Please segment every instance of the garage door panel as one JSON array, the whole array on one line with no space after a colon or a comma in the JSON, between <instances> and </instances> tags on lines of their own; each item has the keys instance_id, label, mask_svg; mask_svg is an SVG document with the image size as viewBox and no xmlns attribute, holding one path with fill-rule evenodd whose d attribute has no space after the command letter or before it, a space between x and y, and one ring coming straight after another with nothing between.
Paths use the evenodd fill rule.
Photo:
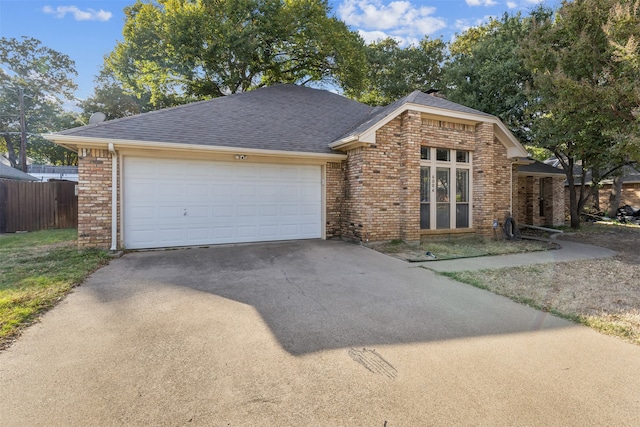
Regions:
<instances>
[{"instance_id":1,"label":"garage door panel","mask_svg":"<svg viewBox=\"0 0 640 427\"><path fill-rule=\"evenodd\" d=\"M124 239L126 248L144 248L191 245L310 238L321 238L322 203L321 170L320 166L262 164L164 159L127 158L124 163Z\"/></svg>"}]
</instances>

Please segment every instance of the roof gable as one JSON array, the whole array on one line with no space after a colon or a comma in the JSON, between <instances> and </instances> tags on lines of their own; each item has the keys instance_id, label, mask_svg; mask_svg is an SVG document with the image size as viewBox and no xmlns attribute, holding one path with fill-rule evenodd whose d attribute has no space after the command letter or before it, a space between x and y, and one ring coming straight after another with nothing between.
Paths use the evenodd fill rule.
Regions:
<instances>
[{"instance_id":1,"label":"roof gable","mask_svg":"<svg viewBox=\"0 0 640 427\"><path fill-rule=\"evenodd\" d=\"M520 143L507 128L500 119L492 115L419 91L415 91L410 94L387 106L373 111L373 116L352 130L346 133L339 139L330 144L332 149L350 148L356 145L362 145L375 144L376 131L403 112L409 110L413 110L432 115L473 123L488 122L493 124L496 137L507 149L508 158L526 157L528 153Z\"/></svg>"}]
</instances>

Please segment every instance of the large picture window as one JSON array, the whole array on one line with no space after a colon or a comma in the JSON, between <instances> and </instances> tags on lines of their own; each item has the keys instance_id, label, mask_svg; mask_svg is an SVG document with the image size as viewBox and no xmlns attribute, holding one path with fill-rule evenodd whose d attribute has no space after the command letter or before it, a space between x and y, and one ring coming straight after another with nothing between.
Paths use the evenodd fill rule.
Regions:
<instances>
[{"instance_id":1,"label":"large picture window","mask_svg":"<svg viewBox=\"0 0 640 427\"><path fill-rule=\"evenodd\" d=\"M421 205L420 214L420 223L421 229L441 229L470 228L472 223L470 204L472 155L469 151L451 150L422 146L421 151L421 164L420 173L421 177L420 200Z\"/></svg>"}]
</instances>

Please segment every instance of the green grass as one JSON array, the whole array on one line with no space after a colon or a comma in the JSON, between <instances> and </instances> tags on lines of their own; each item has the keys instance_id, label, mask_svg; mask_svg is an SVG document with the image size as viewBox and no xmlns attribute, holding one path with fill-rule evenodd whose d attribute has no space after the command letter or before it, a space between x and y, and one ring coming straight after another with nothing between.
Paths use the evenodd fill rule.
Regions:
<instances>
[{"instance_id":1,"label":"green grass","mask_svg":"<svg viewBox=\"0 0 640 427\"><path fill-rule=\"evenodd\" d=\"M76 245L77 230L73 229L66 230L51 230L27 233L9 234L0 236L0 314L0 348L12 338L18 335L23 327L31 323L41 314L60 300L89 274L108 262L109 258L105 251L95 250L78 251Z\"/></svg>"}]
</instances>

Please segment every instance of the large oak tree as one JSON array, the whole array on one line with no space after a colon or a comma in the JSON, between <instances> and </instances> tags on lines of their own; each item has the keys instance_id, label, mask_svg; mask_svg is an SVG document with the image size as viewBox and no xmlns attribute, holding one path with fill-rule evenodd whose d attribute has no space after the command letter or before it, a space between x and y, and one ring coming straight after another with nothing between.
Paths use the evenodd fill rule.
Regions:
<instances>
[{"instance_id":1,"label":"large oak tree","mask_svg":"<svg viewBox=\"0 0 640 427\"><path fill-rule=\"evenodd\" d=\"M124 38L107 57L105 63L125 89L140 97L149 94L151 104L155 108L245 91L261 86L279 83L309 84L313 82L334 84L338 86L355 88L356 93L366 67L362 39L341 21L331 15L327 0L158 0L146 2L139 1L125 10Z\"/></svg>"}]
</instances>

